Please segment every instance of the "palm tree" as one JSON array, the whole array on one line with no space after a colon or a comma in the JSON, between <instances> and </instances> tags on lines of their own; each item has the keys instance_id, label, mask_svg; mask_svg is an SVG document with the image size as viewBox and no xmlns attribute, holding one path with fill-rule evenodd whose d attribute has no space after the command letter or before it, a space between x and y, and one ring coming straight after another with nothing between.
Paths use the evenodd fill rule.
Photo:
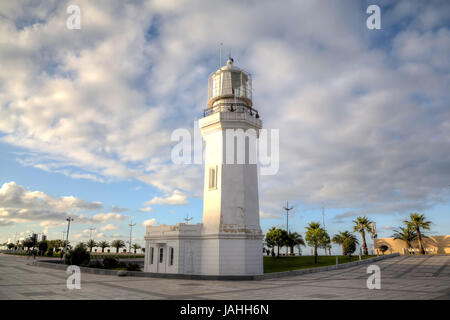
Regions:
<instances>
[{"instance_id":1,"label":"palm tree","mask_svg":"<svg viewBox=\"0 0 450 320\"><path fill-rule=\"evenodd\" d=\"M320 242L319 244L320 248L324 249L325 255L327 255L327 251L329 248L331 241L329 236L327 232L325 231L323 234L322 239L321 237Z\"/></svg>"},{"instance_id":2,"label":"palm tree","mask_svg":"<svg viewBox=\"0 0 450 320\"><path fill-rule=\"evenodd\" d=\"M123 240L114 240L113 242L112 240L111 246L115 248L116 248L116 253L119 253L119 249L126 246L125 245L125 244Z\"/></svg>"},{"instance_id":3,"label":"palm tree","mask_svg":"<svg viewBox=\"0 0 450 320\"><path fill-rule=\"evenodd\" d=\"M395 230L395 232L392 236L394 240L401 240L405 242L407 246L408 249L412 247L411 242L417 239L417 233L413 230L407 227L399 227L399 230Z\"/></svg>"},{"instance_id":4,"label":"palm tree","mask_svg":"<svg viewBox=\"0 0 450 320\"><path fill-rule=\"evenodd\" d=\"M277 259L279 256L280 247L286 246L286 242L288 237L287 231L273 227L269 231L266 235L266 241L267 245L272 247L272 253L275 246L276 244L277 248Z\"/></svg>"},{"instance_id":5,"label":"palm tree","mask_svg":"<svg viewBox=\"0 0 450 320\"><path fill-rule=\"evenodd\" d=\"M108 242L106 241L102 241L98 243L98 246L102 249L102 253L104 253L104 249L110 246Z\"/></svg>"},{"instance_id":6,"label":"palm tree","mask_svg":"<svg viewBox=\"0 0 450 320\"><path fill-rule=\"evenodd\" d=\"M135 243L135 244L132 245L132 247L134 250L134 254L136 254L137 249L140 249L142 247L140 245Z\"/></svg>"},{"instance_id":7,"label":"palm tree","mask_svg":"<svg viewBox=\"0 0 450 320\"><path fill-rule=\"evenodd\" d=\"M286 241L287 245L290 249L290 254L293 255L294 255L294 246L298 246L302 245L305 246L305 243L302 236L296 232L292 232L294 233L289 233L289 234Z\"/></svg>"},{"instance_id":8,"label":"palm tree","mask_svg":"<svg viewBox=\"0 0 450 320\"><path fill-rule=\"evenodd\" d=\"M357 217L357 219L353 221L355 223L354 228L354 232L358 232L362 234L361 235L363 243L363 251L364 255L368 255L368 251L366 242L365 237L365 233L366 231L370 233L372 229L372 222L365 216L363 217Z\"/></svg>"},{"instance_id":9,"label":"palm tree","mask_svg":"<svg viewBox=\"0 0 450 320\"><path fill-rule=\"evenodd\" d=\"M97 245L97 243L92 239L91 239L86 243L88 244L86 244L89 249L91 249L88 251L92 252L93 247L96 247Z\"/></svg>"},{"instance_id":10,"label":"palm tree","mask_svg":"<svg viewBox=\"0 0 450 320\"><path fill-rule=\"evenodd\" d=\"M334 243L335 243L342 246L342 254L345 255L346 255L344 244L344 241L348 238L352 239L357 245L359 243L355 236L350 232L349 231L345 231L343 232L339 232L338 234L334 235L331 241Z\"/></svg>"},{"instance_id":11,"label":"palm tree","mask_svg":"<svg viewBox=\"0 0 450 320\"><path fill-rule=\"evenodd\" d=\"M312 222L306 227L307 231L305 239L308 244L308 245L314 248L314 261L316 265L318 262L318 255L317 250L325 234L326 233L324 229L320 227L320 223L314 222Z\"/></svg>"},{"instance_id":12,"label":"palm tree","mask_svg":"<svg viewBox=\"0 0 450 320\"><path fill-rule=\"evenodd\" d=\"M409 229L414 230L417 234L417 238L419 245L419 250L421 254L425 254L425 251L423 246L422 237L423 236L421 230L430 230L430 227L431 221L425 221L425 217L423 214L415 213L411 213L410 216L410 221L405 220L404 222L408 227Z\"/></svg>"}]
</instances>

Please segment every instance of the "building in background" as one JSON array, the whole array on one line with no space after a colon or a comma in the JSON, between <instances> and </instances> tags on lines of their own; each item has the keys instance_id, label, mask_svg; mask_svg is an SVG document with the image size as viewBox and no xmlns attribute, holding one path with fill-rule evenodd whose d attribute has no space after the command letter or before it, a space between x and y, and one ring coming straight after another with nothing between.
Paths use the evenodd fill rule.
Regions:
<instances>
[{"instance_id":1,"label":"building in background","mask_svg":"<svg viewBox=\"0 0 450 320\"><path fill-rule=\"evenodd\" d=\"M411 248L408 248L404 240L395 240L392 238L379 238L375 240L375 246L378 251L380 247L384 245L388 247L388 253L393 252L391 253L410 254L419 254L419 246L417 241L412 242ZM422 239L424 247L426 254L450 254L450 235L445 235L443 236L427 236Z\"/></svg>"}]
</instances>

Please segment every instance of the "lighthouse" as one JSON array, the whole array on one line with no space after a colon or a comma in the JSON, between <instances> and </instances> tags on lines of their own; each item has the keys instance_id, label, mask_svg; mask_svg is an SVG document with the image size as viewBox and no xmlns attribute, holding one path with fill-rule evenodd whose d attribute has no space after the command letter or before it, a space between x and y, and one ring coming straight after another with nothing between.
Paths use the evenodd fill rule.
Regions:
<instances>
[{"instance_id":1,"label":"lighthouse","mask_svg":"<svg viewBox=\"0 0 450 320\"><path fill-rule=\"evenodd\" d=\"M262 242L263 236L259 221L258 173L256 157L256 144L262 124L258 111L253 108L252 95L252 79L249 73L235 66L233 59L229 58L226 65L211 74L208 80L208 97L207 106L199 123L201 134L205 144L203 205L203 219L201 224L192 224L180 223L174 226L148 226L146 235L145 272L191 274L225 276L238 276L259 275L263 273L262 256Z\"/></svg>"}]
</instances>

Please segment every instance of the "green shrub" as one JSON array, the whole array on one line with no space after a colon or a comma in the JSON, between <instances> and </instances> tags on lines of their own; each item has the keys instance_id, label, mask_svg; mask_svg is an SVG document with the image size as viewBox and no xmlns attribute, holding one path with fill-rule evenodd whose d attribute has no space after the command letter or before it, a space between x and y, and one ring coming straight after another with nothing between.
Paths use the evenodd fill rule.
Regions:
<instances>
[{"instance_id":1,"label":"green shrub","mask_svg":"<svg viewBox=\"0 0 450 320\"><path fill-rule=\"evenodd\" d=\"M128 272L129 271L140 271L141 269L139 264L133 263L129 263L126 268Z\"/></svg>"},{"instance_id":2,"label":"green shrub","mask_svg":"<svg viewBox=\"0 0 450 320\"><path fill-rule=\"evenodd\" d=\"M89 264L90 260L90 255L85 244L81 243L79 243L75 248L67 252L65 256L65 263L69 265L79 265L77 266L85 265Z\"/></svg>"},{"instance_id":3,"label":"green shrub","mask_svg":"<svg viewBox=\"0 0 450 320\"><path fill-rule=\"evenodd\" d=\"M54 252L53 249L54 248L49 248L46 254L48 257L53 257Z\"/></svg>"},{"instance_id":4,"label":"green shrub","mask_svg":"<svg viewBox=\"0 0 450 320\"><path fill-rule=\"evenodd\" d=\"M94 260L90 261L88 265L87 266L87 267L94 268L102 268L104 267L102 263L100 262L102 261L97 260Z\"/></svg>"},{"instance_id":5,"label":"green shrub","mask_svg":"<svg viewBox=\"0 0 450 320\"><path fill-rule=\"evenodd\" d=\"M118 266L119 262L117 259L108 257L103 259L103 265L105 269L110 269L114 268Z\"/></svg>"}]
</instances>

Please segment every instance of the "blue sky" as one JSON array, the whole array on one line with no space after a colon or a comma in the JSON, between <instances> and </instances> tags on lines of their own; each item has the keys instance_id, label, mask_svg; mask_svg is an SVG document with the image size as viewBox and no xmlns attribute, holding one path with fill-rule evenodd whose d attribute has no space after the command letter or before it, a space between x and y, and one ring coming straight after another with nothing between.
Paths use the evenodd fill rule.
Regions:
<instances>
[{"instance_id":1,"label":"blue sky","mask_svg":"<svg viewBox=\"0 0 450 320\"><path fill-rule=\"evenodd\" d=\"M130 218L136 222L134 241L142 244L146 224L176 224L188 214L199 224L202 216L203 169L201 165L176 165L171 162L171 132L179 127L191 130L206 105L208 75L218 68L219 43L224 42L224 57L230 49L237 65L253 73L253 104L259 112L265 128L280 129L280 170L275 176L260 176L261 225L264 231L273 226L285 226L286 220L281 208L287 199L295 205L289 228L302 233L308 221L322 221L322 207L326 208L326 225L330 234L351 229L353 218L365 214L377 223L379 236L389 236L411 212L420 211L434 223L430 234L448 234L450 229L450 179L449 36L449 4L445 1L288 1L281 5L268 1L194 1L78 2L81 12L81 30L67 30L66 25L68 1L13 1L0 4L0 206L0 242L25 236L32 231L47 233L50 238L60 237L68 214L75 217L71 235L72 241L85 241L89 236L88 227L95 226L95 239L128 239ZM371 3L381 6L381 30L368 30L366 9Z\"/></svg>"}]
</instances>

